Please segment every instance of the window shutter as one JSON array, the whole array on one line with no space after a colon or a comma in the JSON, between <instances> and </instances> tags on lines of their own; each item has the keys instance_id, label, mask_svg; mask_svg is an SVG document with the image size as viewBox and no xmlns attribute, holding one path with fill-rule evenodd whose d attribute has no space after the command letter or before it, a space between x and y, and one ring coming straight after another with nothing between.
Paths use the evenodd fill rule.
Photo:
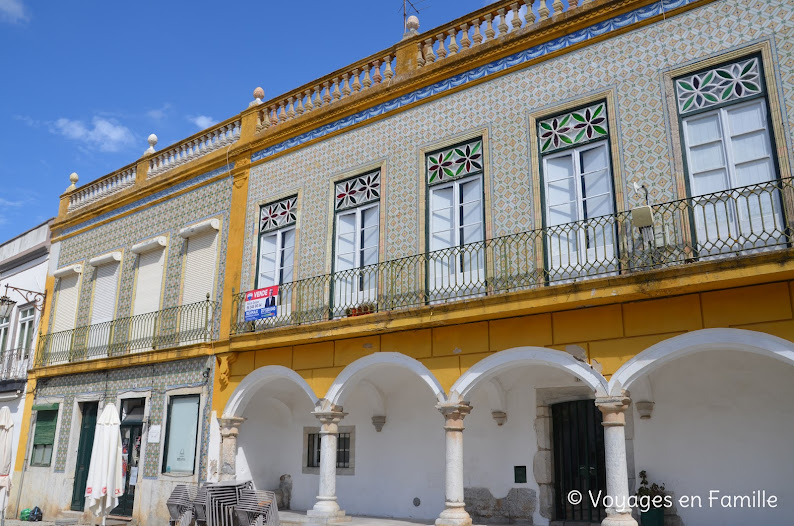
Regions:
<instances>
[{"instance_id":1,"label":"window shutter","mask_svg":"<svg viewBox=\"0 0 794 526\"><path fill-rule=\"evenodd\" d=\"M277 256L277 232L273 232L262 236L260 244L259 278L258 287L267 287L277 284L276 272Z\"/></svg>"},{"instance_id":2,"label":"window shutter","mask_svg":"<svg viewBox=\"0 0 794 526\"><path fill-rule=\"evenodd\" d=\"M165 251L162 247L142 253L138 257L138 268L134 303L133 308L133 315L136 315L158 311L160 308L160 301Z\"/></svg>"},{"instance_id":3,"label":"window shutter","mask_svg":"<svg viewBox=\"0 0 794 526\"><path fill-rule=\"evenodd\" d=\"M37 412L36 425L33 444L36 445L50 445L54 443L55 434L56 430L57 410L45 410Z\"/></svg>"},{"instance_id":4,"label":"window shutter","mask_svg":"<svg viewBox=\"0 0 794 526\"><path fill-rule=\"evenodd\" d=\"M185 264L183 295L182 301L183 305L205 301L208 293L212 296L215 282L217 251L217 230L211 229L187 238L187 252Z\"/></svg>"},{"instance_id":5,"label":"window shutter","mask_svg":"<svg viewBox=\"0 0 794 526\"><path fill-rule=\"evenodd\" d=\"M112 321L115 313L116 296L120 264L116 262L97 266L94 288L93 306L91 316L91 325Z\"/></svg>"},{"instance_id":6,"label":"window shutter","mask_svg":"<svg viewBox=\"0 0 794 526\"><path fill-rule=\"evenodd\" d=\"M76 310L79 291L79 274L72 274L60 279L57 299L55 317L53 323L53 332L57 332L74 329L75 325Z\"/></svg>"}]
</instances>

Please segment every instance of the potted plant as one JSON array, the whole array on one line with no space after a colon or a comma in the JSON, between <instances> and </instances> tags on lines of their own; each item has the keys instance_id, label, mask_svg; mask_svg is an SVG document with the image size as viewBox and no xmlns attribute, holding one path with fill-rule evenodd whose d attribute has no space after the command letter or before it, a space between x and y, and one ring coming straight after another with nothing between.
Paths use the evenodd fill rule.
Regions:
<instances>
[{"instance_id":1,"label":"potted plant","mask_svg":"<svg viewBox=\"0 0 794 526\"><path fill-rule=\"evenodd\" d=\"M346 317L353 317L358 315L358 309L355 307L349 307L345 309L345 313Z\"/></svg>"},{"instance_id":2,"label":"potted plant","mask_svg":"<svg viewBox=\"0 0 794 526\"><path fill-rule=\"evenodd\" d=\"M367 302L359 305L359 314L365 314L374 313L376 309L374 304L369 302Z\"/></svg>"},{"instance_id":3,"label":"potted plant","mask_svg":"<svg viewBox=\"0 0 794 526\"><path fill-rule=\"evenodd\" d=\"M665 497L665 484L649 483L646 470L642 470L639 474L641 479L640 486L637 491L637 497L641 499L640 503L641 509L641 526L663 526L664 522L664 510L663 505Z\"/></svg>"}]
</instances>

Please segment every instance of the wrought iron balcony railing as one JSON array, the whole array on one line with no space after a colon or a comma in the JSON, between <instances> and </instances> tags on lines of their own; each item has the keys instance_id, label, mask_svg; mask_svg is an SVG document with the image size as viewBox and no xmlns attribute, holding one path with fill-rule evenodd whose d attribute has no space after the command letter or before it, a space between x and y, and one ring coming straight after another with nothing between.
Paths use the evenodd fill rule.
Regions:
<instances>
[{"instance_id":1,"label":"wrought iron balcony railing","mask_svg":"<svg viewBox=\"0 0 794 526\"><path fill-rule=\"evenodd\" d=\"M33 350L32 348L5 349L0 354L0 381L15 380L25 380L27 377L28 367Z\"/></svg>"},{"instance_id":2,"label":"wrought iron balcony railing","mask_svg":"<svg viewBox=\"0 0 794 526\"><path fill-rule=\"evenodd\" d=\"M200 302L169 308L154 312L118 319L108 322L80 327L70 330L41 335L39 340L36 365L40 366L126 355L132 353L216 340L216 320L219 314L217 302L207 300Z\"/></svg>"},{"instance_id":3,"label":"wrought iron balcony railing","mask_svg":"<svg viewBox=\"0 0 794 526\"><path fill-rule=\"evenodd\" d=\"M367 313L440 303L539 287L589 278L624 274L711 259L788 247L792 240L790 215L794 209L794 187L790 178L634 209L630 211L520 233L287 283L279 286L276 316L256 321L244 321L245 293L233 295L231 334L260 331L273 327L302 324Z\"/></svg>"}]
</instances>

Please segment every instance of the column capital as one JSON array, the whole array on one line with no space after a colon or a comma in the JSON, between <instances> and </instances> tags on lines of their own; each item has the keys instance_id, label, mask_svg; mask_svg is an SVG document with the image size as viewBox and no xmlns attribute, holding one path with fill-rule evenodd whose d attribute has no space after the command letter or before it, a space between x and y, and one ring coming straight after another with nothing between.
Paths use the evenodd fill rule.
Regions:
<instances>
[{"instance_id":1,"label":"column capital","mask_svg":"<svg viewBox=\"0 0 794 526\"><path fill-rule=\"evenodd\" d=\"M343 412L341 407L335 407L334 410L322 411L314 411L312 414L324 425L335 425L339 423L348 413Z\"/></svg>"},{"instance_id":2,"label":"column capital","mask_svg":"<svg viewBox=\"0 0 794 526\"><path fill-rule=\"evenodd\" d=\"M472 406L467 402L440 402L435 407L439 410L446 420L446 424L445 428L449 427L463 430L463 419L472 411Z\"/></svg>"},{"instance_id":3,"label":"column capital","mask_svg":"<svg viewBox=\"0 0 794 526\"><path fill-rule=\"evenodd\" d=\"M621 396L604 397L600 397L596 399L595 403L597 407L603 414L603 421L602 425L606 427L611 426L621 426L625 425L625 412L629 407L631 400L628 396L620 395Z\"/></svg>"},{"instance_id":4,"label":"column capital","mask_svg":"<svg viewBox=\"0 0 794 526\"><path fill-rule=\"evenodd\" d=\"M220 417L219 420L221 427L221 433L223 437L237 437L239 433L239 428L246 418L242 417Z\"/></svg>"}]
</instances>

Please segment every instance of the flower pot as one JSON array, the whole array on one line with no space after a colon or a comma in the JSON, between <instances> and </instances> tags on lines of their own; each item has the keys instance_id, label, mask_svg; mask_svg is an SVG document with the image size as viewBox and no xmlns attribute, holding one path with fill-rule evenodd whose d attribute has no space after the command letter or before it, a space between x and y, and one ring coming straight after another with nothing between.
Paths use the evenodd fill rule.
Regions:
<instances>
[{"instance_id":1,"label":"flower pot","mask_svg":"<svg viewBox=\"0 0 794 526\"><path fill-rule=\"evenodd\" d=\"M649 510L641 512L641 526L663 526L664 522L664 508L653 508Z\"/></svg>"}]
</instances>

